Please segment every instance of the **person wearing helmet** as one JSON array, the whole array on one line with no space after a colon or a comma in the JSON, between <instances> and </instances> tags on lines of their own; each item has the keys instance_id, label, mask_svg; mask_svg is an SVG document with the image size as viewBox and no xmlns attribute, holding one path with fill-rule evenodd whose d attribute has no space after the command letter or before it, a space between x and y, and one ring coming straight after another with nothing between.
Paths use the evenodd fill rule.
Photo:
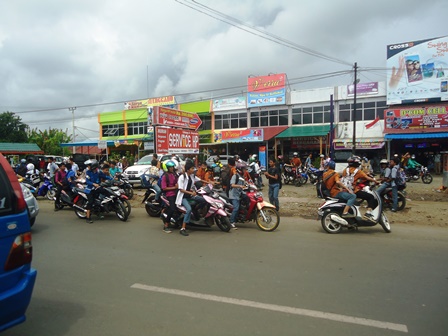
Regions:
<instances>
[{"instance_id":1,"label":"person wearing helmet","mask_svg":"<svg viewBox=\"0 0 448 336\"><path fill-rule=\"evenodd\" d=\"M357 198L360 198L367 201L368 205L367 210L364 216L368 219L373 219L372 210L378 205L373 195L370 194L362 190L362 189L357 182L365 183L367 181L378 183L375 178L370 177L364 172L360 169L361 163L361 158L358 156L353 156L348 159L348 167L343 171L342 176L342 181L344 184L346 186L355 193ZM350 186L344 181L354 181Z\"/></svg>"},{"instance_id":2,"label":"person wearing helmet","mask_svg":"<svg viewBox=\"0 0 448 336\"><path fill-rule=\"evenodd\" d=\"M415 155L412 155L408 160L407 165L407 169L409 173L411 176L418 175L419 175L418 168L420 168L421 164L419 164L416 160L416 159Z\"/></svg>"},{"instance_id":3,"label":"person wearing helmet","mask_svg":"<svg viewBox=\"0 0 448 336\"><path fill-rule=\"evenodd\" d=\"M389 163L390 162L386 159L382 159L380 162L380 178L382 178L383 180L385 173L387 167L388 169Z\"/></svg>"},{"instance_id":4,"label":"person wearing helmet","mask_svg":"<svg viewBox=\"0 0 448 336\"><path fill-rule=\"evenodd\" d=\"M166 212L166 221L164 222L164 226L163 231L166 233L172 233L171 229L169 228L169 224L173 215L175 214L176 210L176 199L178 188L178 177L175 171L176 164L173 160L169 160L164 163L164 171L166 168L166 172L161 176L161 187L166 197L169 202L169 206Z\"/></svg>"},{"instance_id":5,"label":"person wearing helmet","mask_svg":"<svg viewBox=\"0 0 448 336\"><path fill-rule=\"evenodd\" d=\"M356 196L354 192L343 184L339 177L339 174L335 171L336 163L333 161L329 161L328 165L328 169L323 173L322 182L329 191L331 197L336 198L343 201L347 201L343 211L342 217L353 217L354 215L349 213L351 206L353 206L356 200Z\"/></svg>"},{"instance_id":6,"label":"person wearing helmet","mask_svg":"<svg viewBox=\"0 0 448 336\"><path fill-rule=\"evenodd\" d=\"M229 198L231 201L233 206L233 210L230 219L230 224L233 229L237 229L236 224L237 215L238 215L243 194L243 190L245 187L245 183L244 174L247 170L247 166L245 163L241 163L237 162L235 167L236 173L231 177L230 182Z\"/></svg>"},{"instance_id":7,"label":"person wearing helmet","mask_svg":"<svg viewBox=\"0 0 448 336\"><path fill-rule=\"evenodd\" d=\"M295 152L293 153L293 157L290 162L291 164L292 165L297 168L298 166L299 168L302 164L301 160L298 156L298 154L299 153Z\"/></svg>"},{"instance_id":8,"label":"person wearing helmet","mask_svg":"<svg viewBox=\"0 0 448 336\"><path fill-rule=\"evenodd\" d=\"M381 195L385 189L389 187L392 188L392 199L393 203L391 211L396 212L398 207L398 187L395 181L398 176L399 164L400 161L398 157L395 157L390 160L389 165L385 170L383 181L382 185L375 191L380 195ZM383 163L383 160L380 161Z\"/></svg>"},{"instance_id":9,"label":"person wearing helmet","mask_svg":"<svg viewBox=\"0 0 448 336\"><path fill-rule=\"evenodd\" d=\"M90 168L86 172L86 186L85 190L87 191L88 195L88 199L86 207L86 223L93 223L91 216L91 209L94 201L100 193L100 188L99 190L100 184L102 179L111 180L112 178L104 173L103 171L99 169L99 164L97 160L91 160L90 164Z\"/></svg>"},{"instance_id":10,"label":"person wearing helmet","mask_svg":"<svg viewBox=\"0 0 448 336\"><path fill-rule=\"evenodd\" d=\"M278 196L280 188L280 184L281 174L279 169L278 168L274 159L270 159L269 162L269 167L267 171L265 173L265 177L268 179L269 183L269 202L274 205L277 211L279 211L279 203Z\"/></svg>"}]
</instances>

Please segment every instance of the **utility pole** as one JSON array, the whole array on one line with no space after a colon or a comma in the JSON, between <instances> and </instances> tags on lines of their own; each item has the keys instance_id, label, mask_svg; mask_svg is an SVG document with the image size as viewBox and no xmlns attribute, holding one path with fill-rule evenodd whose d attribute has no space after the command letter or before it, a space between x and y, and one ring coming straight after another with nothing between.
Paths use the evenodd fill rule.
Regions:
<instances>
[{"instance_id":1,"label":"utility pole","mask_svg":"<svg viewBox=\"0 0 448 336\"><path fill-rule=\"evenodd\" d=\"M352 153L353 157L356 153L356 127L357 101L357 85L358 81L357 76L357 62L355 62L354 65L354 103L352 111L353 128Z\"/></svg>"},{"instance_id":2,"label":"utility pole","mask_svg":"<svg viewBox=\"0 0 448 336\"><path fill-rule=\"evenodd\" d=\"M76 107L70 107L69 110L70 111L72 112L72 124L73 138L72 142L75 143L75 124L74 113L76 109ZM72 154L74 154L76 150L76 146L74 145L72 150Z\"/></svg>"}]
</instances>

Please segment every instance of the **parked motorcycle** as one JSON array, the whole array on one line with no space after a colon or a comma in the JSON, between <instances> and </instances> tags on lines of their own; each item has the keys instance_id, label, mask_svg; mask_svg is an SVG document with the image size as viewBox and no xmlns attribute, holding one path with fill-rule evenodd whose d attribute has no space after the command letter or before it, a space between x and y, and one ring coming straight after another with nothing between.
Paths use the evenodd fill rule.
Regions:
<instances>
[{"instance_id":1,"label":"parked motorcycle","mask_svg":"<svg viewBox=\"0 0 448 336\"><path fill-rule=\"evenodd\" d=\"M241 223L249 221L255 221L258 227L263 231L273 232L280 224L280 216L274 205L264 201L262 192L258 191L256 186L252 184L246 184L246 196L241 201L239 212L237 216L237 222ZM230 216L233 210L233 206L230 200L224 192L220 192L219 195L221 199L225 202L225 208L230 218Z\"/></svg>"},{"instance_id":2,"label":"parked motorcycle","mask_svg":"<svg viewBox=\"0 0 448 336\"><path fill-rule=\"evenodd\" d=\"M373 218L369 219L364 218L360 211L360 206L356 205L352 206L349 211L355 217L344 218L341 216L346 205L346 203L331 197L326 198L325 203L320 206L318 210L318 217L324 230L328 233L335 234L341 232L343 228L354 229L358 229L358 227L371 227L380 224L384 231L387 233L391 233L391 226L387 217L383 210L383 206L379 196L376 192L371 190L369 186L365 186L362 190L374 196L377 202L377 207L372 210Z\"/></svg>"},{"instance_id":3,"label":"parked motorcycle","mask_svg":"<svg viewBox=\"0 0 448 336\"><path fill-rule=\"evenodd\" d=\"M405 169L406 178L406 182L419 180L421 177L423 184L428 184L432 183L433 179L432 175L429 173L428 168L423 166L419 166L419 168L418 168L413 171L409 171L409 169Z\"/></svg>"},{"instance_id":4,"label":"parked motorcycle","mask_svg":"<svg viewBox=\"0 0 448 336\"><path fill-rule=\"evenodd\" d=\"M110 183L105 182L101 183L99 196L94 200L91 211L92 214L100 215L102 213L106 213L115 212L117 217L122 221L127 221L129 215L128 211L122 201L121 196L119 191L115 191L110 188ZM80 196L74 201L74 210L76 215L80 218L85 219L86 217L86 208L88 197L85 189L75 188L74 187L74 191Z\"/></svg>"},{"instance_id":5,"label":"parked motorcycle","mask_svg":"<svg viewBox=\"0 0 448 336\"><path fill-rule=\"evenodd\" d=\"M309 178L310 183L315 184L322 179L323 173L324 171L311 166L309 166L304 169L304 170L307 174Z\"/></svg>"},{"instance_id":6,"label":"parked motorcycle","mask_svg":"<svg viewBox=\"0 0 448 336\"><path fill-rule=\"evenodd\" d=\"M294 166L285 164L283 168L282 178L284 184L294 183L297 177L297 168Z\"/></svg>"},{"instance_id":7,"label":"parked motorcycle","mask_svg":"<svg viewBox=\"0 0 448 336\"><path fill-rule=\"evenodd\" d=\"M299 167L296 171L297 173L297 175L294 184L295 182L295 186L299 187L307 183L309 177L307 173L307 170L305 170Z\"/></svg>"},{"instance_id":8,"label":"parked motorcycle","mask_svg":"<svg viewBox=\"0 0 448 336\"><path fill-rule=\"evenodd\" d=\"M187 225L190 227L212 227L215 223L223 232L229 232L231 228L228 215L224 209L224 204L217 193L213 190L213 186L210 184L202 187L197 190L198 195L202 196L207 203L199 210L198 205L193 201L191 205L192 209L190 221ZM182 225L183 220L186 209L182 206L177 206L178 214L170 220L173 224L179 227ZM161 199L167 208L169 206L169 202L163 194ZM163 212L162 216L165 221L166 219L167 215Z\"/></svg>"}]
</instances>

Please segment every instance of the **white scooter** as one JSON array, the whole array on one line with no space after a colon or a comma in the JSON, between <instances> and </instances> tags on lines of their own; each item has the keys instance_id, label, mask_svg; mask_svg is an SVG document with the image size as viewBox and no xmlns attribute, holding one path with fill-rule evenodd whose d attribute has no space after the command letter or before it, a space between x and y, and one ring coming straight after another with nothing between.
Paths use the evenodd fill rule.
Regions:
<instances>
[{"instance_id":1,"label":"white scooter","mask_svg":"<svg viewBox=\"0 0 448 336\"><path fill-rule=\"evenodd\" d=\"M391 233L391 227L387 217L383 210L381 199L376 192L371 190L369 186L364 186L363 191L373 195L378 203L377 207L372 210L372 219L367 219L363 217L360 210L360 206L356 205L352 206L349 211L354 217L343 218L342 216L343 210L347 203L335 198L328 197L325 202L318 210L318 215L324 230L328 233L340 233L344 227L350 229L356 229L359 227L371 227L380 224L386 233Z\"/></svg>"}]
</instances>

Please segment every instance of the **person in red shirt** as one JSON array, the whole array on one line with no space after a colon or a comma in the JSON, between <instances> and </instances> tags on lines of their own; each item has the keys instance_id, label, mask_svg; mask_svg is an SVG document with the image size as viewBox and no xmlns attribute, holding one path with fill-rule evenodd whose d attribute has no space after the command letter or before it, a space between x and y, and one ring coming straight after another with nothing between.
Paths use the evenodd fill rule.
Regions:
<instances>
[{"instance_id":1,"label":"person in red shirt","mask_svg":"<svg viewBox=\"0 0 448 336\"><path fill-rule=\"evenodd\" d=\"M290 162L291 164L292 165L297 168L298 166L299 168L302 164L301 160L298 156L298 154L299 153L295 152L293 153L293 157Z\"/></svg>"},{"instance_id":2,"label":"person in red shirt","mask_svg":"<svg viewBox=\"0 0 448 336\"><path fill-rule=\"evenodd\" d=\"M59 205L62 190L66 187L67 184L66 177L65 163L61 163L59 168L55 175L55 183L57 187L55 205L55 209L53 210L57 211L59 210L58 203Z\"/></svg>"},{"instance_id":3,"label":"person in red shirt","mask_svg":"<svg viewBox=\"0 0 448 336\"><path fill-rule=\"evenodd\" d=\"M207 165L205 161L201 163L199 169L197 170L196 175L199 179L204 180L205 180L206 171L207 169Z\"/></svg>"}]
</instances>

